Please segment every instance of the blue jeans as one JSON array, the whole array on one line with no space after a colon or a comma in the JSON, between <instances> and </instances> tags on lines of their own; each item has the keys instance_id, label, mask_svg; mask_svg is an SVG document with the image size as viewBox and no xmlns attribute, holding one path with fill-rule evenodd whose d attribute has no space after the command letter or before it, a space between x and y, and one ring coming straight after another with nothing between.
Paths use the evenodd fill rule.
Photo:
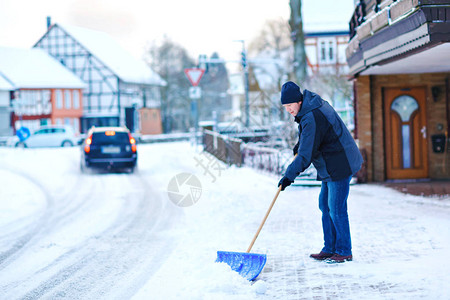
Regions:
<instances>
[{"instance_id":1,"label":"blue jeans","mask_svg":"<svg viewBox=\"0 0 450 300\"><path fill-rule=\"evenodd\" d=\"M351 176L340 181L322 182L321 191L319 197L319 207L322 212L322 223L324 238L324 247L321 251L332 254L336 253L343 256L347 256L352 254L351 249L351 241L349 223L347 208L347 201Z\"/></svg>"}]
</instances>

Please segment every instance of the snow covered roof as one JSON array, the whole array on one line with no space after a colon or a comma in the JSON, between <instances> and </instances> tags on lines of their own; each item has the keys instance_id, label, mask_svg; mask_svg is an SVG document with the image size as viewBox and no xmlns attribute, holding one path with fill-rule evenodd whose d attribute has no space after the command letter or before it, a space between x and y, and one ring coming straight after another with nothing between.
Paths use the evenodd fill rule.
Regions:
<instances>
[{"instance_id":1,"label":"snow covered roof","mask_svg":"<svg viewBox=\"0 0 450 300\"><path fill-rule=\"evenodd\" d=\"M327 32L344 31L349 31L349 22L354 11L354 0L348 0L337 1L333 0L322 0L318 1L314 0L302 1L302 9L303 29L305 33Z\"/></svg>"},{"instance_id":2,"label":"snow covered roof","mask_svg":"<svg viewBox=\"0 0 450 300\"><path fill-rule=\"evenodd\" d=\"M123 81L129 83L146 84L166 86L166 82L143 61L137 59L124 49L110 36L106 33L85 28L64 24L58 23L53 26L57 26L60 28L72 37L99 60Z\"/></svg>"},{"instance_id":3,"label":"snow covered roof","mask_svg":"<svg viewBox=\"0 0 450 300\"><path fill-rule=\"evenodd\" d=\"M0 73L0 90L3 90L10 91L15 89L13 85Z\"/></svg>"},{"instance_id":4,"label":"snow covered roof","mask_svg":"<svg viewBox=\"0 0 450 300\"><path fill-rule=\"evenodd\" d=\"M86 84L74 74L68 70L56 60L41 49L26 49L16 48L0 47L0 73L11 83L17 88L85 88Z\"/></svg>"}]
</instances>

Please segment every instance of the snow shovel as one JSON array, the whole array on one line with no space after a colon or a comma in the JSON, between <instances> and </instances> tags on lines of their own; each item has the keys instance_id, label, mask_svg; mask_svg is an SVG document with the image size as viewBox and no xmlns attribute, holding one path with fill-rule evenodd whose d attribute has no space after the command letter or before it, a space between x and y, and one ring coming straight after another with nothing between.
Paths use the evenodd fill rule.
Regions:
<instances>
[{"instance_id":1,"label":"snow shovel","mask_svg":"<svg viewBox=\"0 0 450 300\"><path fill-rule=\"evenodd\" d=\"M265 254L260 254L250 253L251 250L272 208L273 207L278 196L281 191L281 186L279 186L278 190L270 206L251 243L249 247L245 253L241 252L235 252L217 251L217 257L216 262L222 262L226 263L235 271L245 278L250 281L254 280L260 273L264 267L266 262L267 258Z\"/></svg>"}]
</instances>

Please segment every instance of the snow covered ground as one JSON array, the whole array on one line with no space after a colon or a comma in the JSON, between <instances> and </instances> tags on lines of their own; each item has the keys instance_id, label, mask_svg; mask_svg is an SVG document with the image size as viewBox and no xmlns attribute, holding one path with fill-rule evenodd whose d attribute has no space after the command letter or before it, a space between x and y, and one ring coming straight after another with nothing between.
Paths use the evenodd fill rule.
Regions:
<instances>
[{"instance_id":1,"label":"snow covered ground","mask_svg":"<svg viewBox=\"0 0 450 300\"><path fill-rule=\"evenodd\" d=\"M214 263L217 250L245 252L276 191L279 178L246 168L227 167L185 142L139 145L139 171L135 174L80 174L79 169L79 149L22 149L0 148L0 299L210 299L449 299L450 262L447 256L450 251L450 198L427 198L407 195L376 185L352 185L349 200L349 212L352 235L354 261L335 265L310 260L309 254L322 248L322 234L317 199L320 188L294 186L281 193L251 252L268 254L267 265L255 283L248 282L223 264ZM186 185L180 186L179 195L192 194L193 206L177 207L169 198L168 190L173 192L172 179L180 173L194 174L201 184L201 189L189 189Z\"/></svg>"}]
</instances>

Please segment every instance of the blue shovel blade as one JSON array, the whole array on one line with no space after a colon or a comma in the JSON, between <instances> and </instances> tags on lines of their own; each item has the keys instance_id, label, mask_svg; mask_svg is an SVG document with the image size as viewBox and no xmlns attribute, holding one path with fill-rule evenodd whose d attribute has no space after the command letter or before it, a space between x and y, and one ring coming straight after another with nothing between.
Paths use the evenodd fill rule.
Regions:
<instances>
[{"instance_id":1,"label":"blue shovel blade","mask_svg":"<svg viewBox=\"0 0 450 300\"><path fill-rule=\"evenodd\" d=\"M266 263L267 258L265 254L243 253L239 252L235 252L217 251L217 257L216 262L223 262L228 264L231 268L233 270L239 273L243 277L250 281L254 280L262 271Z\"/></svg>"}]
</instances>

